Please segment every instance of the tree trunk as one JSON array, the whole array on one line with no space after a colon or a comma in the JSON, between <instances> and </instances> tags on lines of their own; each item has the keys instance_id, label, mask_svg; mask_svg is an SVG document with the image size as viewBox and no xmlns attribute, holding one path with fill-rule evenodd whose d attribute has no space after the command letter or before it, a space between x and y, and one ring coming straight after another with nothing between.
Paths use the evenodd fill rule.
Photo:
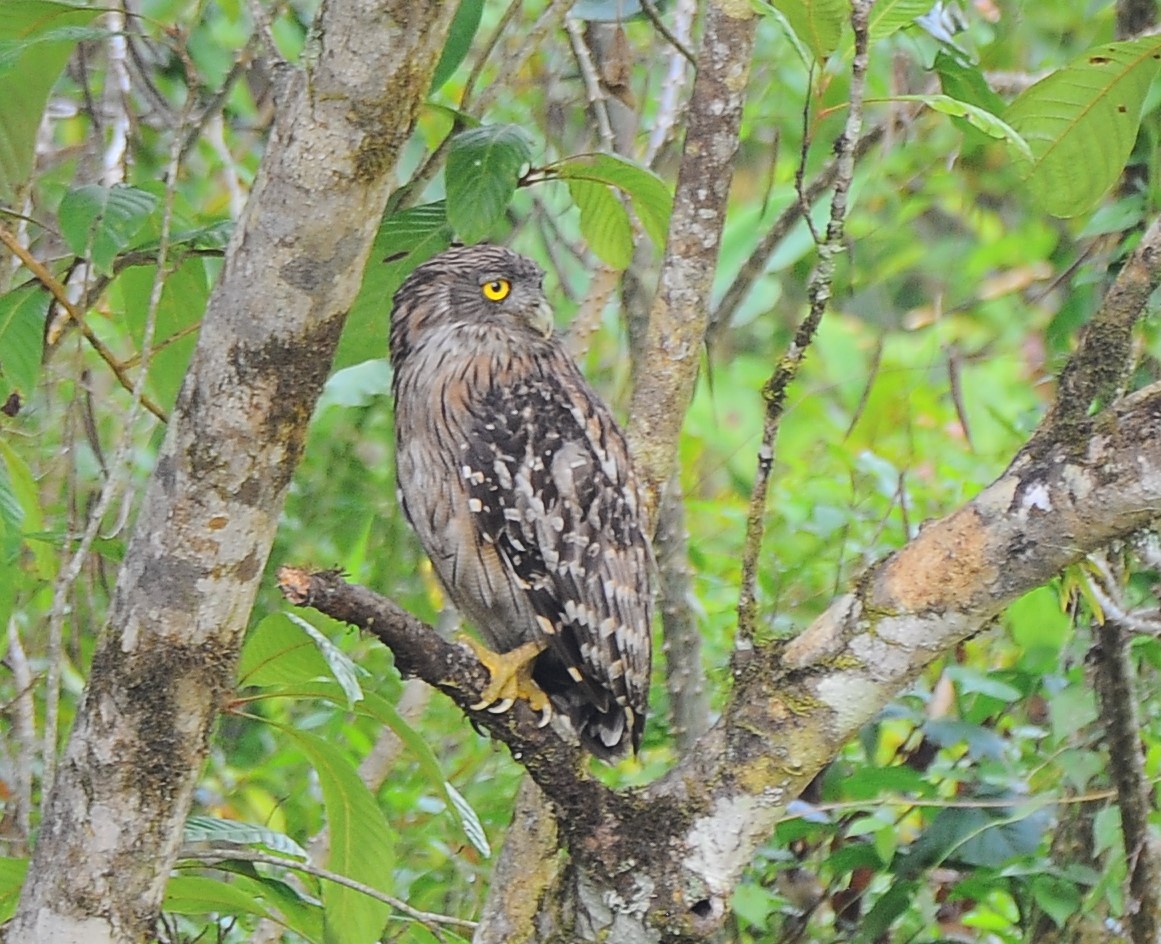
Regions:
<instances>
[{"instance_id":1,"label":"tree trunk","mask_svg":"<svg viewBox=\"0 0 1161 944\"><path fill-rule=\"evenodd\" d=\"M278 112L257 181L234 235L123 564L108 620L96 650L86 691L53 787L19 906L6 941L93 944L150 940L219 704L232 683L234 666L290 478L302 451L305 432L386 202L397 153L407 138L441 50L454 4L415 4L407 0L331 0L320 13L317 56L309 75L282 65Z\"/></svg>"}]
</instances>

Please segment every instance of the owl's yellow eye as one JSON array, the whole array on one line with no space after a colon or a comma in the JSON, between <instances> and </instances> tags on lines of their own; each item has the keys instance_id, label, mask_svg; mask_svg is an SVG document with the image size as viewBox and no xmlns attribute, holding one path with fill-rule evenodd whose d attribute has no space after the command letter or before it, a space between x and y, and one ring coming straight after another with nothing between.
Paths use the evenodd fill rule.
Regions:
<instances>
[{"instance_id":1,"label":"owl's yellow eye","mask_svg":"<svg viewBox=\"0 0 1161 944\"><path fill-rule=\"evenodd\" d=\"M484 283L481 287L482 293L486 299L497 302L503 300L510 294L511 288L511 283L506 279L500 278Z\"/></svg>"}]
</instances>

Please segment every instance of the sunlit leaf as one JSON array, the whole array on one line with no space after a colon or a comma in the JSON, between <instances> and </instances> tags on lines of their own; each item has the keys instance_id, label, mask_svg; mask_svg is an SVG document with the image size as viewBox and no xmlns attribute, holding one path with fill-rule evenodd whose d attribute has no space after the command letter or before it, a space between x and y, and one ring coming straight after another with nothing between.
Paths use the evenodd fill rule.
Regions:
<instances>
[{"instance_id":1,"label":"sunlit leaf","mask_svg":"<svg viewBox=\"0 0 1161 944\"><path fill-rule=\"evenodd\" d=\"M346 696L349 708L364 697L358 678L358 671L351 659L305 619L293 613L286 613L287 618L308 635L325 660L332 675L338 683Z\"/></svg>"}]
</instances>

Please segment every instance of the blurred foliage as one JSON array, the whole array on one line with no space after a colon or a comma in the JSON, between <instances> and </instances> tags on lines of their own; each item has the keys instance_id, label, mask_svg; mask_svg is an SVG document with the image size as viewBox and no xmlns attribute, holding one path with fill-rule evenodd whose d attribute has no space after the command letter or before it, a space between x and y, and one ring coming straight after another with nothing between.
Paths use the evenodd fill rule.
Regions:
<instances>
[{"instance_id":1,"label":"blurred foliage","mask_svg":"<svg viewBox=\"0 0 1161 944\"><path fill-rule=\"evenodd\" d=\"M1157 38L1113 46L1114 5L898 2L876 4L866 127L887 129L860 165L834 302L793 390L779 440L759 589L768 639L799 631L868 565L974 494L1005 467L1053 396L1052 380L1159 200ZM144 0L129 19L42 0L8 0L0 10L0 226L27 247L86 321L78 331L38 275L0 256L0 618L7 671L0 676L1 917L12 910L38 802L48 659L59 659L60 737L69 729L143 483L165 431L154 417L130 410L129 386L147 360L146 392L163 412L174 404L229 233L255 176L275 103L266 34L285 58L309 61L313 0L262 4L270 23L256 29L249 6L230 0ZM586 70L560 27L530 47L527 38L546 4L463 1L400 175L287 503L271 560L340 568L428 620L448 623L437 583L395 505L386 335L388 298L409 270L459 236L507 241L544 264L562 328L581 315L591 328L582 366L613 403L625 404L630 382L627 325L646 305L630 288L595 313L587 293L597 268L630 269L647 295L660 257L681 135L650 136L672 118L673 50L636 3L583 2L603 110L629 142L616 157L593 119ZM1123 918L1125 864L1098 714L1085 671L1095 613L1074 574L1018 600L993 627L926 672L822 772L764 849L735 896L730 939L747 942L811 940L1033 940ZM328 852L311 860L423 910L471 919L479 913L521 771L439 697L401 712L402 683L385 648L321 617L294 622L266 577L234 694L220 721L159 935L166 940L249 940L268 915L287 926L283 940L363 940L436 941L421 921L293 865L328 827ZM763 408L759 392L802 315L814 244L802 222L780 241L715 339L688 415L680 455L696 606L716 711L727 691L745 514ZM826 163L845 113L852 39L843 2L758 2L759 33L713 308L768 229ZM601 775L614 784L645 782L675 762L660 681L641 757ZM1161 767L1157 640L1136 642L1147 774ZM53 596L103 487L118 488L78 578L67 589L62 639L50 639ZM157 272L165 173L176 137L180 152L168 264ZM1153 322L1140 331L1134 385L1156 380L1161 338ZM1136 603L1153 599L1156 577L1128 556L1124 592ZM356 770L378 744L391 760L368 788ZM278 867L243 857L256 849L289 863ZM671 28L683 4L657 4ZM459 925L441 930L444 941L471 937Z\"/></svg>"}]
</instances>

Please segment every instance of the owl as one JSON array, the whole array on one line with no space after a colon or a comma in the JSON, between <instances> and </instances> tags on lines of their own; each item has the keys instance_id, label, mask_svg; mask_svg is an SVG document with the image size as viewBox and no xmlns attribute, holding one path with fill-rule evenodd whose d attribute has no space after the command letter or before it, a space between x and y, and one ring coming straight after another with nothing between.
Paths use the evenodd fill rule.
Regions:
<instances>
[{"instance_id":1,"label":"owl","mask_svg":"<svg viewBox=\"0 0 1161 944\"><path fill-rule=\"evenodd\" d=\"M652 557L642 522L638 486L624 437L611 414L553 334L553 314L542 288L543 271L532 261L501 246L481 245L450 249L416 268L394 296L390 335L395 413L397 479L401 505L451 600L487 645L472 644L492 677L477 707L503 711L521 697L547 718L553 711L568 718L584 747L609 762L638 749L645 724L651 664Z\"/></svg>"}]
</instances>

